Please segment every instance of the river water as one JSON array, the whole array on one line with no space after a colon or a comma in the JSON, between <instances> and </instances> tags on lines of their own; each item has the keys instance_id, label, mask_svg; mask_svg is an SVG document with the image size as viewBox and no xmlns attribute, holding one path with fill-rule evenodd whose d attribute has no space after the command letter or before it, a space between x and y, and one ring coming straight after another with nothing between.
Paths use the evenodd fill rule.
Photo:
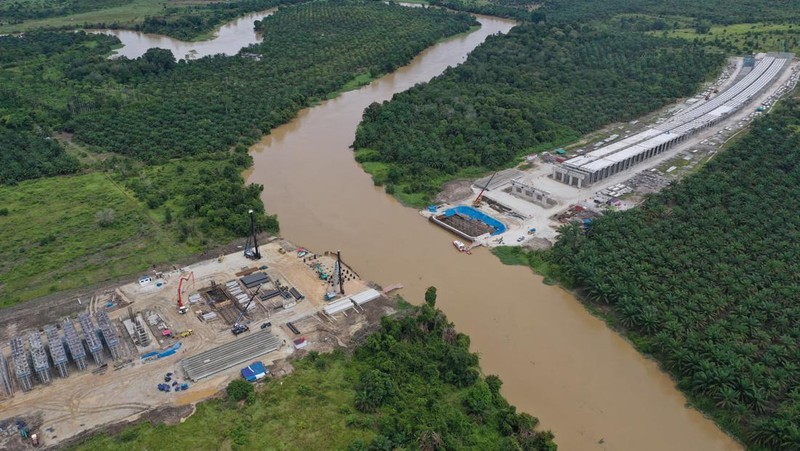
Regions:
<instances>
[{"instance_id":1,"label":"river water","mask_svg":"<svg viewBox=\"0 0 800 451\"><path fill-rule=\"evenodd\" d=\"M438 287L438 304L461 331L470 335L485 374L498 374L504 382L503 394L520 409L540 417L543 427L552 429L562 450L608 449L619 450L696 450L739 449L738 445L698 412L685 407L686 400L654 362L641 356L633 347L587 311L572 295L558 288L546 286L526 268L504 266L486 250L479 249L470 256L456 252L451 243L454 237L424 220L415 210L405 207L376 187L354 160L350 147L364 108L427 80L464 61L467 54L491 34L509 32L513 22L480 16L481 29L436 45L419 55L409 65L362 88L302 111L295 120L273 131L250 149L256 164L246 175L248 182L264 184L263 199L268 211L278 214L283 237L318 251L341 249L343 258L364 277L385 285L399 282L405 285L403 296L419 303L427 286Z\"/></svg>"},{"instance_id":2,"label":"river water","mask_svg":"<svg viewBox=\"0 0 800 451\"><path fill-rule=\"evenodd\" d=\"M456 252L451 243L454 237L424 220L415 210L405 207L376 187L355 162L350 147L364 108L432 78L466 59L467 54L493 33L507 33L514 25L512 21L480 16L481 29L438 44L420 54L410 64L362 88L300 112L296 120L275 129L250 149L256 163L245 175L249 183L263 183L266 209L279 215L283 237L317 251L341 249L345 260L365 278L382 284L403 283L405 298L419 303L427 286L437 286L439 295L437 303L462 332L469 334L485 374L498 374L504 382L503 394L521 410L539 416L543 427L552 429L562 450L706 450L739 449L739 445L698 412L685 406L686 400L654 362L641 356L631 345L593 316L570 294L557 287L546 286L527 268L505 266L484 249L478 249L470 256ZM220 29L216 39L202 43L184 43L169 38L133 32L109 30L126 44L120 53L133 59L152 47L168 48L180 59L194 48L197 56L220 53L231 54L260 39L252 30L252 22L268 15L269 11L240 19Z\"/></svg>"},{"instance_id":3,"label":"river water","mask_svg":"<svg viewBox=\"0 0 800 451\"><path fill-rule=\"evenodd\" d=\"M254 31L254 22L269 16L277 10L273 9L246 15L224 25L215 31L214 37L210 40L194 42L186 42L161 35L144 33L130 30L87 30L88 32L108 34L118 37L124 46L117 50L114 56L124 56L132 59L140 57L150 48L159 48L171 50L176 59L193 59L216 54L235 55L243 48L251 44L261 42L262 37Z\"/></svg>"}]
</instances>

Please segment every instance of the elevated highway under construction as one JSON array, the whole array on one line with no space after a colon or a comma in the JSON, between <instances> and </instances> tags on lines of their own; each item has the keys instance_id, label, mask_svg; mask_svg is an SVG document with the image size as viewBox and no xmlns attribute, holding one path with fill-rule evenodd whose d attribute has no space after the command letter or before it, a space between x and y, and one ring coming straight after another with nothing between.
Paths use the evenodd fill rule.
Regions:
<instances>
[{"instance_id":1,"label":"elevated highway under construction","mask_svg":"<svg viewBox=\"0 0 800 451\"><path fill-rule=\"evenodd\" d=\"M736 83L714 97L674 116L667 121L617 142L567 160L553 168L552 176L556 180L579 188L598 182L658 155L685 141L700 131L714 126L742 108L767 90L789 65L795 55L784 53L766 54Z\"/></svg>"},{"instance_id":2,"label":"elevated highway under construction","mask_svg":"<svg viewBox=\"0 0 800 451\"><path fill-rule=\"evenodd\" d=\"M613 124L590 134L574 144L548 152L528 155L525 162L517 167L500 171L473 182L470 187L471 194L460 194L442 204L430 206L419 214L470 242L469 247L507 245L546 249L557 239L559 227L569 222L580 222L587 231L594 219L610 209L623 210L634 207L649 193L657 192L702 165L723 149L726 141L747 128L750 122L766 112L784 95L794 89L800 79L800 63L789 53L769 53L750 58L731 58L716 81L708 83L702 92L633 121ZM472 219L480 219L488 226L496 220L504 225L501 233L489 232L477 236L461 223L471 226L470 221L446 221L448 212L471 207L486 216L472 215Z\"/></svg>"}]
</instances>

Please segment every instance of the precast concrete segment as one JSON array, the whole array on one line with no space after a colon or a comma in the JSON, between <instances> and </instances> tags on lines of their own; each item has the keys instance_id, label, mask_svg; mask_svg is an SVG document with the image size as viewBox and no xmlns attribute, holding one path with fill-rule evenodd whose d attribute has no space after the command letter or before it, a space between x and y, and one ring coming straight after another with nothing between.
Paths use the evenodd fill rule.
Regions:
<instances>
[{"instance_id":1,"label":"precast concrete segment","mask_svg":"<svg viewBox=\"0 0 800 451\"><path fill-rule=\"evenodd\" d=\"M9 396L14 394L14 388L13 384L9 370L8 364L2 351L0 348L0 379L2 379L3 386L5 391Z\"/></svg>"},{"instance_id":2,"label":"precast concrete segment","mask_svg":"<svg viewBox=\"0 0 800 451\"><path fill-rule=\"evenodd\" d=\"M49 384L51 381L50 365L40 335L38 332L31 332L28 337L31 355L33 363L33 367L40 381L45 384Z\"/></svg>"},{"instance_id":3,"label":"precast concrete segment","mask_svg":"<svg viewBox=\"0 0 800 451\"><path fill-rule=\"evenodd\" d=\"M569 185L577 185L578 188L599 181L629 168L666 151L702 130L713 126L740 109L756 97L763 93L789 64L794 55L780 53L767 55L753 70L735 84L714 98L696 108L692 108L674 116L664 123L653 127L621 141L568 160L553 169L553 179Z\"/></svg>"},{"instance_id":4,"label":"precast concrete segment","mask_svg":"<svg viewBox=\"0 0 800 451\"><path fill-rule=\"evenodd\" d=\"M248 362L262 355L278 350L281 346L281 340L267 331L256 331L244 337L237 338L231 342L182 360L182 366L188 378L194 381L207 377L236 365Z\"/></svg>"},{"instance_id":5,"label":"precast concrete segment","mask_svg":"<svg viewBox=\"0 0 800 451\"><path fill-rule=\"evenodd\" d=\"M63 378L68 377L68 360L63 343L57 329L54 325L46 325L44 328L48 343L48 347L52 361L59 374Z\"/></svg>"},{"instance_id":6,"label":"precast concrete segment","mask_svg":"<svg viewBox=\"0 0 800 451\"><path fill-rule=\"evenodd\" d=\"M31 368L27 356L22 338L17 336L11 339L10 343L12 354L13 364L18 383L23 391L30 391L33 385Z\"/></svg>"},{"instance_id":7,"label":"precast concrete segment","mask_svg":"<svg viewBox=\"0 0 800 451\"><path fill-rule=\"evenodd\" d=\"M86 359L86 351L74 325L71 320L68 318L62 322L62 328L64 331L67 348L71 357L76 364L79 370L81 371L85 370L87 366Z\"/></svg>"}]
</instances>

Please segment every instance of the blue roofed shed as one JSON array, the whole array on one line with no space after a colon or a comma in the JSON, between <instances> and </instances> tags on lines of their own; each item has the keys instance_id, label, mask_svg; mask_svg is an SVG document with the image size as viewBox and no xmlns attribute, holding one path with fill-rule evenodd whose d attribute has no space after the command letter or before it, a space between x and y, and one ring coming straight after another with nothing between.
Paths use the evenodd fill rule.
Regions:
<instances>
[{"instance_id":1,"label":"blue roofed shed","mask_svg":"<svg viewBox=\"0 0 800 451\"><path fill-rule=\"evenodd\" d=\"M263 378L267 375L269 371L267 370L262 362L253 362L252 364L242 369L241 372L242 377L249 382L254 382Z\"/></svg>"}]
</instances>

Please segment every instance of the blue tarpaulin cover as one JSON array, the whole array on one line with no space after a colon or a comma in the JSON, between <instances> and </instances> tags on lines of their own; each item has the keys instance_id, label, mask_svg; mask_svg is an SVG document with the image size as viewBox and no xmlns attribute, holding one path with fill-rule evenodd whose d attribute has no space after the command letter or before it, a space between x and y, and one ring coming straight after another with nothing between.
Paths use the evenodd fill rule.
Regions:
<instances>
[{"instance_id":1,"label":"blue tarpaulin cover","mask_svg":"<svg viewBox=\"0 0 800 451\"><path fill-rule=\"evenodd\" d=\"M250 382L253 382L266 376L267 370L262 362L255 362L250 365L246 367L241 370L241 374L244 379Z\"/></svg>"}]
</instances>

